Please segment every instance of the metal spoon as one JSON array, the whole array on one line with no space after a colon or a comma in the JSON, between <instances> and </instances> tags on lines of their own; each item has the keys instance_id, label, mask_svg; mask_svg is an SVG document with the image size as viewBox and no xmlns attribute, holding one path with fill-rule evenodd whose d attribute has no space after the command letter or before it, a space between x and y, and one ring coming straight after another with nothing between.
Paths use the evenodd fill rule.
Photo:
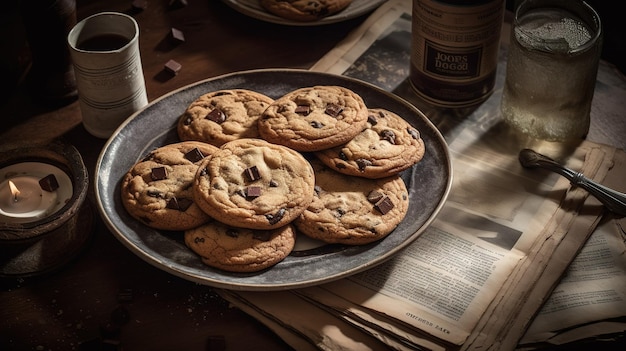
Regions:
<instances>
[{"instance_id":1,"label":"metal spoon","mask_svg":"<svg viewBox=\"0 0 626 351\"><path fill-rule=\"evenodd\" d=\"M519 160L522 166L526 168L543 168L554 172L561 175L570 181L572 185L577 186L587 191L594 196L601 202L611 211L622 216L626 216L626 194L618 192L597 183L585 177L582 173L576 172L568 168L561 165L555 161L548 157L538 153L530 149L522 149L519 154Z\"/></svg>"}]
</instances>

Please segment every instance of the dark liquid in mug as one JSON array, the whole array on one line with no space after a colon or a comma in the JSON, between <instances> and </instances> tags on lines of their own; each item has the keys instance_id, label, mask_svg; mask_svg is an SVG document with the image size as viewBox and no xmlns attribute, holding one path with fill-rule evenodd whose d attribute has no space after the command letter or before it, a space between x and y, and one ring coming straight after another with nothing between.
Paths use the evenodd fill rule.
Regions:
<instances>
[{"instance_id":1,"label":"dark liquid in mug","mask_svg":"<svg viewBox=\"0 0 626 351\"><path fill-rule=\"evenodd\" d=\"M110 51L119 49L126 45L130 40L124 36L117 34L102 34L87 39L79 43L77 46L78 49L88 51Z\"/></svg>"}]
</instances>

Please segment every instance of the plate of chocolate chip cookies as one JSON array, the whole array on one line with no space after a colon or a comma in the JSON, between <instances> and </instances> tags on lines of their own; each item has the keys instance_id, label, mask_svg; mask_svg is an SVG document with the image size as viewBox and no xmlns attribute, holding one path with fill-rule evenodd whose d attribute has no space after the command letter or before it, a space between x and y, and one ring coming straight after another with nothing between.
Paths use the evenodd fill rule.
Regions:
<instances>
[{"instance_id":1,"label":"plate of chocolate chip cookies","mask_svg":"<svg viewBox=\"0 0 626 351\"><path fill-rule=\"evenodd\" d=\"M408 102L371 84L350 77L293 69L264 69L232 73L198 82L164 95L127 119L108 140L96 162L95 189L99 212L108 229L132 252L147 262L169 273L198 283L225 289L266 291L311 286L346 277L385 262L417 239L432 222L446 201L452 182L452 167L448 148L440 132L421 112Z\"/></svg>"},{"instance_id":2,"label":"plate of chocolate chip cookies","mask_svg":"<svg viewBox=\"0 0 626 351\"><path fill-rule=\"evenodd\" d=\"M385 2L387 0L222 0L229 6L235 10L245 15L268 22L293 26L315 26L329 24L348 20L369 13Z\"/></svg>"}]
</instances>

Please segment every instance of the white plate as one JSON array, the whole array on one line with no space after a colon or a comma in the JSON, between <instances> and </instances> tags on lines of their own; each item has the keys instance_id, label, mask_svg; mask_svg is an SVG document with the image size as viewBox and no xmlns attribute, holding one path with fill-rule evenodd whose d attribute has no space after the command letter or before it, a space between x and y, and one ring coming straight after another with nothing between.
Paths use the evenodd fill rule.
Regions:
<instances>
[{"instance_id":1,"label":"white plate","mask_svg":"<svg viewBox=\"0 0 626 351\"><path fill-rule=\"evenodd\" d=\"M272 290L310 286L345 277L372 267L385 261L415 240L428 226L442 207L451 187L452 172L449 151L441 134L423 114L405 100L365 82L347 77L301 70L282 70L268 69L234 73L202 81L182 88L157 99L123 123L107 142L100 155L96 166L95 187L98 208L104 221L114 235L130 250L149 263L174 275L199 283L222 288L242 290ZM295 251L280 263L264 271L252 273L231 273L212 268L203 264L198 256L185 246L182 232L159 231L147 227L130 216L125 210L120 199L120 182L125 173L136 163L157 147L179 141L176 130L177 120L191 102L204 93L224 89L245 88L263 93L273 98L277 98L295 89L315 85L340 85L352 90L361 96L369 107L385 108L402 116L420 131L426 147L425 157L416 165L401 174L409 190L409 207L407 215L397 228L386 237L372 244L361 246L329 245L307 250Z\"/></svg>"},{"instance_id":2,"label":"white plate","mask_svg":"<svg viewBox=\"0 0 626 351\"><path fill-rule=\"evenodd\" d=\"M316 26L339 22L358 17L374 10L388 0L353 0L350 5L340 12L323 18L317 21L305 22L300 22L287 19L277 16L268 12L260 5L259 0L222 0L230 7L239 12L248 16L268 22L287 25L298 26Z\"/></svg>"}]
</instances>

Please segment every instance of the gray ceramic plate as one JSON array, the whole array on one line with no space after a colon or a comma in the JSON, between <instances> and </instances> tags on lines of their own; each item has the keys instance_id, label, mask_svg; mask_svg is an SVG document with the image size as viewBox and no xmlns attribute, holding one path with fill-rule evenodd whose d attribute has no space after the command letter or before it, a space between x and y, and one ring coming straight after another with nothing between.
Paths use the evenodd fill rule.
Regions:
<instances>
[{"instance_id":1,"label":"gray ceramic plate","mask_svg":"<svg viewBox=\"0 0 626 351\"><path fill-rule=\"evenodd\" d=\"M275 290L310 286L349 276L384 262L416 239L432 221L443 205L451 187L452 172L449 151L443 137L424 115L403 99L367 83L347 77L300 70L272 70L238 72L198 82L170 93L156 100L124 122L107 142L98 159L95 176L95 188L99 211L106 224L115 236L134 253L149 263L174 275L199 283L221 288L241 290ZM406 218L391 234L378 242L363 246L344 246L330 245L294 252L283 261L264 271L244 274L224 272L204 265L199 258L184 245L182 232L169 232L150 229L128 215L120 201L120 180L131 167L156 147L179 141L176 131L177 119L191 102L204 93L222 89L244 88L260 92L276 99L291 90L314 85L337 85L346 87L361 95L368 107L386 108L402 116L420 131L426 146L425 157L416 165L401 174L409 189L410 203Z\"/></svg>"},{"instance_id":2,"label":"gray ceramic plate","mask_svg":"<svg viewBox=\"0 0 626 351\"><path fill-rule=\"evenodd\" d=\"M266 11L260 4L258 0L224 0L222 1L235 10L245 15L268 22L279 24L294 26L316 26L329 24L349 20L373 11L387 0L354 0L343 10L337 13L320 19L320 20L308 22L300 22L280 17Z\"/></svg>"}]
</instances>

